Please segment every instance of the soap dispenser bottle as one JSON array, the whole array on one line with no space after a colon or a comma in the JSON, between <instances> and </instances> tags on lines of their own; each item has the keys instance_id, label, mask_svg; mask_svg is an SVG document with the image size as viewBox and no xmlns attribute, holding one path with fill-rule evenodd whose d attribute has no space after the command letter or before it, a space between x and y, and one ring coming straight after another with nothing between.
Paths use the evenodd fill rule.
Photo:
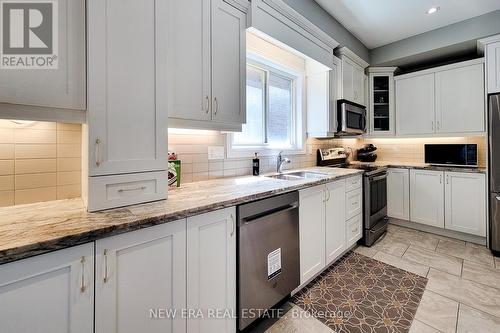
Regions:
<instances>
[{"instance_id":1,"label":"soap dispenser bottle","mask_svg":"<svg viewBox=\"0 0 500 333\"><path fill-rule=\"evenodd\" d=\"M253 169L253 174L254 176L258 176L260 172L260 161L257 153L255 153L254 158L252 163Z\"/></svg>"}]
</instances>

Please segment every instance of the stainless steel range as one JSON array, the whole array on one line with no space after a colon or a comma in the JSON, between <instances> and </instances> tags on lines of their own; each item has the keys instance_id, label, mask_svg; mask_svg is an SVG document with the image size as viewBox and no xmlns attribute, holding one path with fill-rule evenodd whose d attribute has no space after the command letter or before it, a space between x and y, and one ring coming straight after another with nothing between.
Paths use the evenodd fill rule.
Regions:
<instances>
[{"instance_id":1,"label":"stainless steel range","mask_svg":"<svg viewBox=\"0 0 500 333\"><path fill-rule=\"evenodd\" d=\"M364 171L363 178L363 224L364 228L362 244L368 246L373 245L380 237L386 233L388 221L387 212L387 168L382 166L378 166L366 164L349 164L347 158L347 154L344 148L327 148L325 149L318 149L317 156L317 162L318 166L338 167L340 168L359 169Z\"/></svg>"}]
</instances>

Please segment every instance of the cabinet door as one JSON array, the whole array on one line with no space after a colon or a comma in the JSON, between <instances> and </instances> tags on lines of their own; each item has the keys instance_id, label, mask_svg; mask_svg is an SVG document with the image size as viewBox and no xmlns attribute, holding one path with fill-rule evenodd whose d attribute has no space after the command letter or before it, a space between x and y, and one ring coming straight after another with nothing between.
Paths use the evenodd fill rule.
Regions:
<instances>
[{"instance_id":1,"label":"cabinet door","mask_svg":"<svg viewBox=\"0 0 500 333\"><path fill-rule=\"evenodd\" d=\"M235 123L240 124L246 122L246 15L222 0L212 0L212 98L212 119L217 122L226 123Z\"/></svg>"},{"instance_id":2,"label":"cabinet door","mask_svg":"<svg viewBox=\"0 0 500 333\"><path fill-rule=\"evenodd\" d=\"M395 131L394 96L394 84L393 73L389 74L370 74L369 79L369 116L370 130L372 135L394 135Z\"/></svg>"},{"instance_id":3,"label":"cabinet door","mask_svg":"<svg viewBox=\"0 0 500 333\"><path fill-rule=\"evenodd\" d=\"M435 73L436 93L436 112L437 122L436 126L437 132L444 133L479 132L483 132L485 127L484 71L483 64L477 64Z\"/></svg>"},{"instance_id":4,"label":"cabinet door","mask_svg":"<svg viewBox=\"0 0 500 333\"><path fill-rule=\"evenodd\" d=\"M360 66L355 65L353 69L353 84L354 98L354 102L359 103L357 104L365 105L364 93L365 87L365 77L363 68L359 67Z\"/></svg>"},{"instance_id":5,"label":"cabinet door","mask_svg":"<svg viewBox=\"0 0 500 333\"><path fill-rule=\"evenodd\" d=\"M187 309L200 309L204 311L215 309L226 310L236 314L236 219L235 207L225 209L189 218L187 222L188 228L187 239ZM234 318L189 318L187 324L187 331L191 333L231 333L236 331L236 322Z\"/></svg>"},{"instance_id":6,"label":"cabinet door","mask_svg":"<svg viewBox=\"0 0 500 333\"><path fill-rule=\"evenodd\" d=\"M94 295L94 244L91 243L38 256L0 266L0 326L2 332L29 333L39 332L62 333L93 333Z\"/></svg>"},{"instance_id":7,"label":"cabinet door","mask_svg":"<svg viewBox=\"0 0 500 333\"><path fill-rule=\"evenodd\" d=\"M179 316L180 312L185 306L186 275L185 271L186 253L186 220L180 220L153 227L103 239L96 241L96 281L95 304L95 333L123 333L142 332L146 333L165 332L185 332L186 328L185 321ZM176 319L162 318L157 311L166 308L177 312Z\"/></svg>"},{"instance_id":8,"label":"cabinet door","mask_svg":"<svg viewBox=\"0 0 500 333\"><path fill-rule=\"evenodd\" d=\"M7 103L80 110L85 110L86 106L85 53L85 1L81 0L54 1L57 6L58 26L57 38L58 50L58 69L0 69L0 103ZM30 2L36 3L43 1L35 0Z\"/></svg>"},{"instance_id":9,"label":"cabinet door","mask_svg":"<svg viewBox=\"0 0 500 333\"><path fill-rule=\"evenodd\" d=\"M487 75L487 89L488 93L500 93L500 42L496 42L487 45L486 49Z\"/></svg>"},{"instance_id":10,"label":"cabinet door","mask_svg":"<svg viewBox=\"0 0 500 333\"><path fill-rule=\"evenodd\" d=\"M410 187L409 180L409 169L388 169L387 188L388 193L387 200L387 206L388 216L391 217L404 220L409 220Z\"/></svg>"},{"instance_id":11,"label":"cabinet door","mask_svg":"<svg viewBox=\"0 0 500 333\"><path fill-rule=\"evenodd\" d=\"M345 213L345 180L340 180L326 185L327 196L325 208L325 228L326 260L326 265L334 261L345 249L345 242L346 244L345 233L346 222Z\"/></svg>"},{"instance_id":12,"label":"cabinet door","mask_svg":"<svg viewBox=\"0 0 500 333\"><path fill-rule=\"evenodd\" d=\"M445 192L445 228L466 233L484 237L486 236L486 227L487 223L486 212L486 182L484 174L468 173L446 172L445 175L446 179Z\"/></svg>"},{"instance_id":13,"label":"cabinet door","mask_svg":"<svg viewBox=\"0 0 500 333\"><path fill-rule=\"evenodd\" d=\"M435 130L434 121L435 123L434 82L434 73L396 80L396 96L397 130L398 134L404 135L413 134L432 134Z\"/></svg>"},{"instance_id":14,"label":"cabinet door","mask_svg":"<svg viewBox=\"0 0 500 333\"><path fill-rule=\"evenodd\" d=\"M444 228L444 185L443 181L444 173L440 171L412 170L410 172L410 195L411 199L410 206L410 220L415 222L437 227Z\"/></svg>"},{"instance_id":15,"label":"cabinet door","mask_svg":"<svg viewBox=\"0 0 500 333\"><path fill-rule=\"evenodd\" d=\"M347 58L343 57L342 60L342 98L348 100L353 101L355 100L354 87L354 70L355 64Z\"/></svg>"},{"instance_id":16,"label":"cabinet door","mask_svg":"<svg viewBox=\"0 0 500 333\"><path fill-rule=\"evenodd\" d=\"M300 202L299 219L300 249L300 270L301 278L300 283L303 284L319 272L325 267L325 186L317 186L299 191Z\"/></svg>"},{"instance_id":17,"label":"cabinet door","mask_svg":"<svg viewBox=\"0 0 500 333\"><path fill-rule=\"evenodd\" d=\"M183 0L179 1L168 1L170 8L168 14L168 69L169 78L168 85L168 115L172 118L207 121L211 119L210 108L211 101L210 84L210 1L202 0Z\"/></svg>"},{"instance_id":18,"label":"cabinet door","mask_svg":"<svg viewBox=\"0 0 500 333\"><path fill-rule=\"evenodd\" d=\"M166 154L167 112L166 97L166 42L168 10L167 1L151 0L138 1L132 0L89 0L87 4L88 14L88 86L89 172L91 176L149 171L166 170Z\"/></svg>"}]
</instances>

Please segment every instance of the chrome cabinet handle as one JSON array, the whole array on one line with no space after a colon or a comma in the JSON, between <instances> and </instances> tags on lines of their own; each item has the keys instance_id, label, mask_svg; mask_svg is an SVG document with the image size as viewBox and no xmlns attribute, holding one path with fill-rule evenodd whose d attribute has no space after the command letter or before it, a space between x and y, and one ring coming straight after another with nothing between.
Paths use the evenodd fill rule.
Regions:
<instances>
[{"instance_id":1,"label":"chrome cabinet handle","mask_svg":"<svg viewBox=\"0 0 500 333\"><path fill-rule=\"evenodd\" d=\"M81 279L80 292L83 293L86 291L85 278L85 262L86 260L84 256L82 256L80 260L81 266Z\"/></svg>"},{"instance_id":2,"label":"chrome cabinet handle","mask_svg":"<svg viewBox=\"0 0 500 333\"><path fill-rule=\"evenodd\" d=\"M446 178L446 183L449 184L449 175L447 175Z\"/></svg>"},{"instance_id":3,"label":"chrome cabinet handle","mask_svg":"<svg viewBox=\"0 0 500 333\"><path fill-rule=\"evenodd\" d=\"M328 197L326 201L329 201L331 197L331 193L329 189L327 187Z\"/></svg>"},{"instance_id":4,"label":"chrome cabinet handle","mask_svg":"<svg viewBox=\"0 0 500 333\"><path fill-rule=\"evenodd\" d=\"M230 236L233 236L235 231L235 220L233 214L230 215L231 219L231 231Z\"/></svg>"},{"instance_id":5,"label":"chrome cabinet handle","mask_svg":"<svg viewBox=\"0 0 500 333\"><path fill-rule=\"evenodd\" d=\"M432 131L434 131L435 130L434 121L432 121Z\"/></svg>"},{"instance_id":6,"label":"chrome cabinet handle","mask_svg":"<svg viewBox=\"0 0 500 333\"><path fill-rule=\"evenodd\" d=\"M146 188L146 186L142 186L140 187L130 188L124 189L120 189L117 191L121 193L123 192L134 191L141 190L145 190Z\"/></svg>"},{"instance_id":7,"label":"chrome cabinet handle","mask_svg":"<svg viewBox=\"0 0 500 333\"><path fill-rule=\"evenodd\" d=\"M208 95L206 95L205 98L206 103L205 110L206 113L209 113L210 107L210 100Z\"/></svg>"},{"instance_id":8,"label":"chrome cabinet handle","mask_svg":"<svg viewBox=\"0 0 500 333\"><path fill-rule=\"evenodd\" d=\"M440 175L440 184L442 184L442 175Z\"/></svg>"},{"instance_id":9,"label":"chrome cabinet handle","mask_svg":"<svg viewBox=\"0 0 500 333\"><path fill-rule=\"evenodd\" d=\"M95 141L95 163L98 168L101 164L100 149L100 145L102 142L98 137Z\"/></svg>"},{"instance_id":10,"label":"chrome cabinet handle","mask_svg":"<svg viewBox=\"0 0 500 333\"><path fill-rule=\"evenodd\" d=\"M440 121L437 121L437 129L439 132L440 128Z\"/></svg>"},{"instance_id":11,"label":"chrome cabinet handle","mask_svg":"<svg viewBox=\"0 0 500 333\"><path fill-rule=\"evenodd\" d=\"M214 115L215 115L217 114L219 109L219 105L217 99L217 97L215 97L214 100L215 106Z\"/></svg>"},{"instance_id":12,"label":"chrome cabinet handle","mask_svg":"<svg viewBox=\"0 0 500 333\"><path fill-rule=\"evenodd\" d=\"M104 258L104 275L103 282L106 283L109 281L108 270L108 250L106 249L105 248L103 252Z\"/></svg>"}]
</instances>

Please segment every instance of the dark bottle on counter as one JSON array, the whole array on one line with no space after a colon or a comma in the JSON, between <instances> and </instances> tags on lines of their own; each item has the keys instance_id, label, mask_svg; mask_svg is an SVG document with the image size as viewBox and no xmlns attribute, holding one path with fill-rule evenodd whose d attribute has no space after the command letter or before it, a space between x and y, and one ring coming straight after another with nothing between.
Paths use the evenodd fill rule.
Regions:
<instances>
[{"instance_id":1,"label":"dark bottle on counter","mask_svg":"<svg viewBox=\"0 0 500 333\"><path fill-rule=\"evenodd\" d=\"M252 165L253 165L253 174L254 176L258 176L260 171L260 161L258 157L257 153L255 153L255 157L254 157Z\"/></svg>"}]
</instances>

